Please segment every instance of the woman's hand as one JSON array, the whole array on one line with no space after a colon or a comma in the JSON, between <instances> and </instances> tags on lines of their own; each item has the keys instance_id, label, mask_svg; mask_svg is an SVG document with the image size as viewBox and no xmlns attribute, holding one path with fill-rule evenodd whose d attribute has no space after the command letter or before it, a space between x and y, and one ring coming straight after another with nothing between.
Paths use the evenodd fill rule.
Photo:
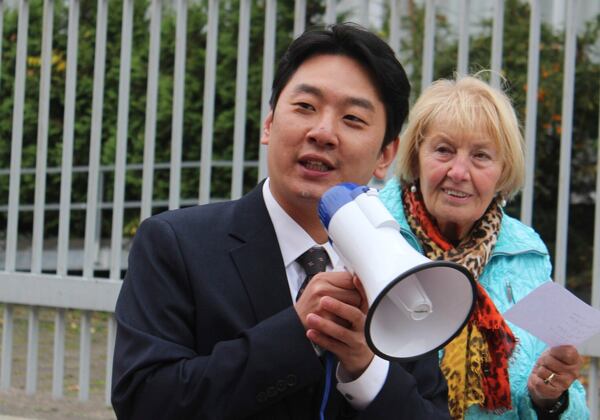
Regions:
<instances>
[{"instance_id":1,"label":"woman's hand","mask_svg":"<svg viewBox=\"0 0 600 420\"><path fill-rule=\"evenodd\" d=\"M532 400L538 407L547 408L552 406L579 375L582 363L581 358L576 348L570 345L563 345L548 349L541 354L528 379L528 389Z\"/></svg>"}]
</instances>

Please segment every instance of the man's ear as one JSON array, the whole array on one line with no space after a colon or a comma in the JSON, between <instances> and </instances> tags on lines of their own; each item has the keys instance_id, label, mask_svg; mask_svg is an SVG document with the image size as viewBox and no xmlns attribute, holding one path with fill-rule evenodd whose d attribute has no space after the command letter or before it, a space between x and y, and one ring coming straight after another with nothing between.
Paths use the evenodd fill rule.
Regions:
<instances>
[{"instance_id":1,"label":"man's ear","mask_svg":"<svg viewBox=\"0 0 600 420\"><path fill-rule=\"evenodd\" d=\"M384 179L387 173L388 168L393 162L396 156L398 150L399 144L399 139L397 136L393 141L386 145L381 151L375 168L373 172L373 176L379 179Z\"/></svg>"},{"instance_id":2,"label":"man's ear","mask_svg":"<svg viewBox=\"0 0 600 420\"><path fill-rule=\"evenodd\" d=\"M273 110L270 110L265 119L263 125L263 134L262 132L260 143L264 145L268 145L269 141L272 123L273 117Z\"/></svg>"}]
</instances>

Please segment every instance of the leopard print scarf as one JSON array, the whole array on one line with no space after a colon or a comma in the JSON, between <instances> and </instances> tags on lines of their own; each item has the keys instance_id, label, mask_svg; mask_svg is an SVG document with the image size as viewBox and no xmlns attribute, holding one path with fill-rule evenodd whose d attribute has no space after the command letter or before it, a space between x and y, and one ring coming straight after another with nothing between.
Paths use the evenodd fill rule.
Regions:
<instances>
[{"instance_id":1,"label":"leopard print scarf","mask_svg":"<svg viewBox=\"0 0 600 420\"><path fill-rule=\"evenodd\" d=\"M508 361L514 350L516 343L515 337L485 290L477 282L477 297L474 311L465 327L458 336L445 347L441 367L448 383L449 391L449 409L453 418L462 419L469 406L478 405L495 413L500 413L512 409L508 369ZM476 222L471 231L456 247L450 244L443 236L426 209L420 191L412 192L405 186L402 191L404 208L409 225L420 241L427 257L433 260L448 260L464 265L477 281L489 260L496 241L502 217L502 212L496 202L492 202L482 217Z\"/></svg>"}]
</instances>

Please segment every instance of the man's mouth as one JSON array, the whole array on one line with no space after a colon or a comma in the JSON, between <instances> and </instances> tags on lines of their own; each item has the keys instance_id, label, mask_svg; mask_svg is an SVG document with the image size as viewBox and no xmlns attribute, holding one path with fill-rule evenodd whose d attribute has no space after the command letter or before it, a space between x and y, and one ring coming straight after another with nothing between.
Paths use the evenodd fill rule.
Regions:
<instances>
[{"instance_id":1,"label":"man's mouth","mask_svg":"<svg viewBox=\"0 0 600 420\"><path fill-rule=\"evenodd\" d=\"M308 169L313 171L326 172L332 169L330 166L321 161L315 160L305 160L300 162L304 167Z\"/></svg>"}]
</instances>

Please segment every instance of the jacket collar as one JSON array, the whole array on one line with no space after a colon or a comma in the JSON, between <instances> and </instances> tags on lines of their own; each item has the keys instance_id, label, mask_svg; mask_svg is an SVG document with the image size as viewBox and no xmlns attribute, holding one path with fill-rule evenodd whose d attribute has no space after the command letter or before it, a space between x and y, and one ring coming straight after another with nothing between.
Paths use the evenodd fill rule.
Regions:
<instances>
[{"instance_id":1,"label":"jacket collar","mask_svg":"<svg viewBox=\"0 0 600 420\"><path fill-rule=\"evenodd\" d=\"M267 211L262 194L263 181L250 192L236 202L233 215L233 221L230 231L230 235L239 241L240 245L230 251L231 256L243 281L248 296L252 304L257 321L263 320L283 310L292 304L284 266L276 235Z\"/></svg>"}]
</instances>

